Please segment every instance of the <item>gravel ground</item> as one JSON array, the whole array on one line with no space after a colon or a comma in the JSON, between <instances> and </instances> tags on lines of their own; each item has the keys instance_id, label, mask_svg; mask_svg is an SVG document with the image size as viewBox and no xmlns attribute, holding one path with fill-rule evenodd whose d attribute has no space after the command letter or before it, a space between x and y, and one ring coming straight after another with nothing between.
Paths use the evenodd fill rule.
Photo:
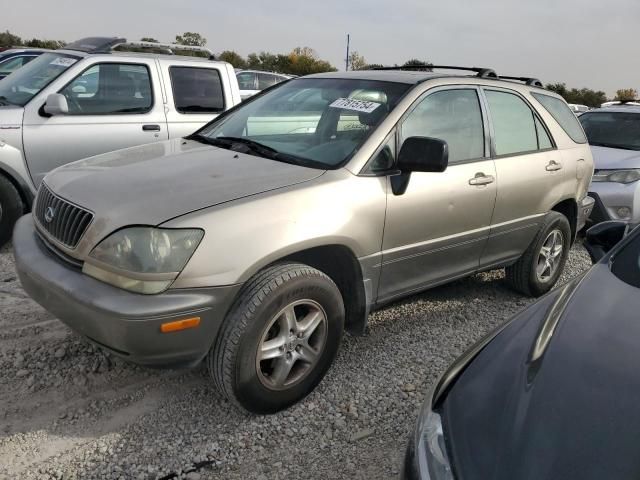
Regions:
<instances>
[{"instance_id":1,"label":"gravel ground","mask_svg":"<svg viewBox=\"0 0 640 480\"><path fill-rule=\"evenodd\" d=\"M371 315L369 332L363 338L346 336L336 362L316 391L291 409L275 415L259 417L240 413L219 397L203 368L190 371L150 370L125 363L89 345L27 297L16 280L10 248L0 251L0 478L34 478L77 479L97 478L280 479L288 478L323 479L390 479L398 476L406 442L425 393L450 362L476 340L532 301L508 290L502 281L503 271L483 273L396 303ZM562 282L588 268L590 262L581 244L573 247Z\"/></svg>"}]
</instances>

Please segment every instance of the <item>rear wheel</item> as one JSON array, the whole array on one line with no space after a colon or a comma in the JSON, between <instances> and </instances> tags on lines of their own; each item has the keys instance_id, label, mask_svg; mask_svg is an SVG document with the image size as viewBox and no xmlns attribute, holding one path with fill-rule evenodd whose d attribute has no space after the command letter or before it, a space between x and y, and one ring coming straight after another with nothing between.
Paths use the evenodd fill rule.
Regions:
<instances>
[{"instance_id":1,"label":"rear wheel","mask_svg":"<svg viewBox=\"0 0 640 480\"><path fill-rule=\"evenodd\" d=\"M7 178L0 174L0 247L7 243L11 237L14 225L19 218L24 212L24 206L20 194L16 188Z\"/></svg>"},{"instance_id":2,"label":"rear wheel","mask_svg":"<svg viewBox=\"0 0 640 480\"><path fill-rule=\"evenodd\" d=\"M567 218L559 212L548 212L544 222L534 240L519 260L513 265L506 268L506 279L512 288L526 295L533 296L539 296L547 292L555 285L563 270L571 244L571 229Z\"/></svg>"},{"instance_id":3,"label":"rear wheel","mask_svg":"<svg viewBox=\"0 0 640 480\"><path fill-rule=\"evenodd\" d=\"M209 370L216 383L225 396L238 406L254 413L273 413L283 409L305 397L319 383L334 360L341 340L344 324L344 305L340 292L334 282L322 272L303 264L281 264L267 269L251 279L243 289L224 322L221 332L207 359Z\"/></svg>"}]
</instances>

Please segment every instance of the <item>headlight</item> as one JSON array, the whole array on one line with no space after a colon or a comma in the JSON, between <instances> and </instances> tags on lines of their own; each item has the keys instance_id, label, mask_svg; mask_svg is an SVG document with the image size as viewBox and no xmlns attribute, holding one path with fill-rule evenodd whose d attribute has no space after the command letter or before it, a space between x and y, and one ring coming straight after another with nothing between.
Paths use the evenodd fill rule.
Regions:
<instances>
[{"instance_id":1,"label":"headlight","mask_svg":"<svg viewBox=\"0 0 640 480\"><path fill-rule=\"evenodd\" d=\"M593 176L593 182L612 182L625 184L634 182L640 180L640 169L628 169L624 170L598 170Z\"/></svg>"},{"instance_id":2,"label":"headlight","mask_svg":"<svg viewBox=\"0 0 640 480\"><path fill-rule=\"evenodd\" d=\"M147 227L131 227L113 233L94 248L85 262L83 268L84 273L104 282L133 292L149 294L158 293L168 288L182 270L202 239L204 232L198 229L167 229Z\"/></svg>"},{"instance_id":3,"label":"headlight","mask_svg":"<svg viewBox=\"0 0 640 480\"><path fill-rule=\"evenodd\" d=\"M430 480L454 480L446 449L444 436L441 419L439 414L431 410L430 405L430 396L428 396L428 403L424 406L420 415L415 439L416 451L416 456L419 470L423 478Z\"/></svg>"}]
</instances>

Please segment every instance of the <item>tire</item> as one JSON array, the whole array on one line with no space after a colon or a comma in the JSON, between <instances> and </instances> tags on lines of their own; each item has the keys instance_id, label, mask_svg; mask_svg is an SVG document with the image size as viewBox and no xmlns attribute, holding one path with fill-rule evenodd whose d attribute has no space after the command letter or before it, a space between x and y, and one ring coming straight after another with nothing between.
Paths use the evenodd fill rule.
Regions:
<instances>
[{"instance_id":1,"label":"tire","mask_svg":"<svg viewBox=\"0 0 640 480\"><path fill-rule=\"evenodd\" d=\"M542 225L531 244L516 263L506 268L506 281L514 290L529 296L538 297L549 291L555 284L563 271L571 244L571 229L567 218L559 212L552 211L547 214ZM553 269L544 263L543 247L549 247L552 234L556 235L558 231L562 238L555 236L555 244L563 246L561 250L550 263Z\"/></svg>"},{"instance_id":2,"label":"tire","mask_svg":"<svg viewBox=\"0 0 640 480\"><path fill-rule=\"evenodd\" d=\"M288 263L273 266L257 274L245 285L231 308L211 349L206 360L209 371L220 391L236 406L257 414L275 413L299 401L312 391L322 379L336 356L344 330L345 312L342 296L337 286L327 275L307 265ZM264 350L266 359L259 360L258 350Z\"/></svg>"},{"instance_id":3,"label":"tire","mask_svg":"<svg viewBox=\"0 0 640 480\"><path fill-rule=\"evenodd\" d=\"M16 188L7 178L0 174L0 248L6 244L10 239L16 222L24 212L24 206L20 194Z\"/></svg>"}]
</instances>

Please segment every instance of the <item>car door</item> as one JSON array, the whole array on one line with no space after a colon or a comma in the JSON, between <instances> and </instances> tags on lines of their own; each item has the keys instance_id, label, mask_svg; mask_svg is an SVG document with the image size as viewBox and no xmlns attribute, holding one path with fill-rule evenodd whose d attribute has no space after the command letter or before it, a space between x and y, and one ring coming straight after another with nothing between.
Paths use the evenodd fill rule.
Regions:
<instances>
[{"instance_id":1,"label":"car door","mask_svg":"<svg viewBox=\"0 0 640 480\"><path fill-rule=\"evenodd\" d=\"M24 132L24 149L31 176L36 187L48 171L67 163L102 153L133 146L168 139L164 108L155 61L140 58L134 62L113 60L99 61L87 66L69 82L55 90L66 97L69 109L68 114L50 116L44 113L42 101L29 103L25 111Z\"/></svg>"},{"instance_id":2,"label":"car door","mask_svg":"<svg viewBox=\"0 0 640 480\"><path fill-rule=\"evenodd\" d=\"M165 84L170 85L166 113L170 138L177 138L191 134L227 109L229 105L233 105L230 92L223 87L230 84L224 81L227 71L214 62L200 62L203 66L194 66L193 63L177 61L161 61L161 68Z\"/></svg>"},{"instance_id":3,"label":"car door","mask_svg":"<svg viewBox=\"0 0 640 480\"><path fill-rule=\"evenodd\" d=\"M492 148L499 186L489 239L481 260L481 266L485 268L518 258L533 239L546 213L562 195L564 171L563 159L555 146L544 122L521 94L507 89L485 88L483 92L486 99L492 134Z\"/></svg>"},{"instance_id":4,"label":"car door","mask_svg":"<svg viewBox=\"0 0 640 480\"><path fill-rule=\"evenodd\" d=\"M399 144L410 136L422 136L438 138L446 141L449 148L449 167L442 173L411 172L405 192L392 193L394 177L390 177L383 245L381 274L378 299L384 301L476 271L488 236L496 194L496 174L486 135L486 117L480 101L478 88L471 86L456 86L431 90L418 100L399 124Z\"/></svg>"}]
</instances>

